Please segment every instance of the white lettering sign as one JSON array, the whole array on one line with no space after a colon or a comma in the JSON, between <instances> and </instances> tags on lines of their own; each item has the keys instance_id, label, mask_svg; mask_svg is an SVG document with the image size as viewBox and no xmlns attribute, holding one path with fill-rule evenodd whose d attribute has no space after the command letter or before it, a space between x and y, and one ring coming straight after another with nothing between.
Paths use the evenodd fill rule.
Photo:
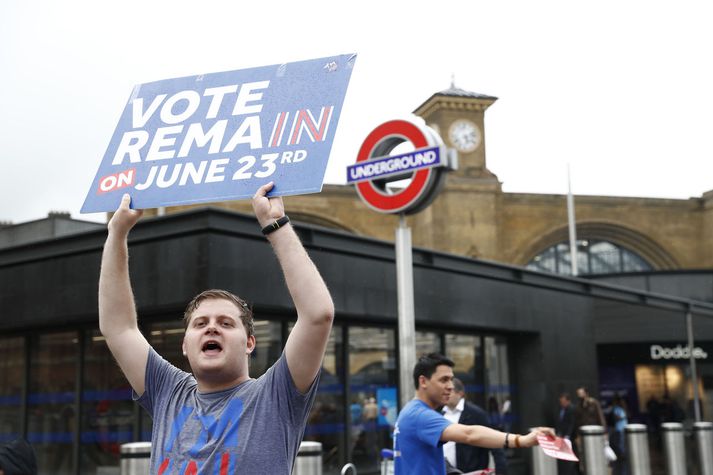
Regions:
<instances>
[{"instance_id":1,"label":"white lettering sign","mask_svg":"<svg viewBox=\"0 0 713 475\"><path fill-rule=\"evenodd\" d=\"M251 198L258 187L271 180L276 184L269 196L315 193L320 191L344 98L356 55L340 55L326 58L156 81L137 86L127 102L82 208L83 214L115 210L124 193L130 193L132 209L140 209Z\"/></svg>"},{"instance_id":2,"label":"white lettering sign","mask_svg":"<svg viewBox=\"0 0 713 475\"><path fill-rule=\"evenodd\" d=\"M650 355L652 360L689 359L691 356L690 347L680 345L680 344L673 348L665 347L658 345L650 345ZM693 357L696 359L707 359L707 354L701 347L694 347L693 352Z\"/></svg>"}]
</instances>

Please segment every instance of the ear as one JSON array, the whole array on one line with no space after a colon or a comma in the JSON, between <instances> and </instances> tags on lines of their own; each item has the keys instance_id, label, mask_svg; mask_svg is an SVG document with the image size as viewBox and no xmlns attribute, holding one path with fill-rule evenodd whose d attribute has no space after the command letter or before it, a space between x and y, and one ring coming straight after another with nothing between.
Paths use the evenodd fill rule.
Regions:
<instances>
[{"instance_id":1,"label":"ear","mask_svg":"<svg viewBox=\"0 0 713 475\"><path fill-rule=\"evenodd\" d=\"M247 340L247 347L246 352L249 356L254 350L256 345L256 340L254 335L251 335Z\"/></svg>"},{"instance_id":2,"label":"ear","mask_svg":"<svg viewBox=\"0 0 713 475\"><path fill-rule=\"evenodd\" d=\"M182 350L183 356L187 356L187 352L186 348L185 337L182 342Z\"/></svg>"},{"instance_id":3,"label":"ear","mask_svg":"<svg viewBox=\"0 0 713 475\"><path fill-rule=\"evenodd\" d=\"M426 383L428 380L429 379L424 376L426 375L420 375L419 378L419 386L420 388L424 388L426 387Z\"/></svg>"}]
</instances>

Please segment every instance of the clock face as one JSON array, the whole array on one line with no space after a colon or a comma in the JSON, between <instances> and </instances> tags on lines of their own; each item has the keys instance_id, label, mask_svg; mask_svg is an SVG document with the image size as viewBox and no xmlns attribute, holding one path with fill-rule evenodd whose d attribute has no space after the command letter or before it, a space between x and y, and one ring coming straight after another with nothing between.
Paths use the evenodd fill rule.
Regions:
<instances>
[{"instance_id":1,"label":"clock face","mask_svg":"<svg viewBox=\"0 0 713 475\"><path fill-rule=\"evenodd\" d=\"M479 129L473 122L463 119L459 119L452 123L449 129L449 136L450 140L457 150L464 152L471 152L477 148L481 141L481 135Z\"/></svg>"}]
</instances>

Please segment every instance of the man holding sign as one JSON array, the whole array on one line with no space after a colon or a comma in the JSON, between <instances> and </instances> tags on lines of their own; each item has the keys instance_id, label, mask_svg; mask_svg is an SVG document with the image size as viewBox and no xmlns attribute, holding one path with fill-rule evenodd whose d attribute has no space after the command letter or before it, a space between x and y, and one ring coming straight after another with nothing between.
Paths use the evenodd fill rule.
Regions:
<instances>
[{"instance_id":1,"label":"man holding sign","mask_svg":"<svg viewBox=\"0 0 713 475\"><path fill-rule=\"evenodd\" d=\"M265 196L274 187L271 181L257 190L252 201L254 212L278 259L297 312L298 319L277 362L258 379L250 379L248 360L256 345L251 310L243 300L227 291L213 290L202 292L189 303L184 315L185 333L182 347L192 369L192 375L175 368L155 352L138 329L135 305L129 277L127 236L142 214L130 208L131 198L126 193L108 225L108 237L104 247L99 284L99 324L111 351L135 392L136 399L151 415L154 422L152 436L151 474L164 475L224 475L236 473L289 475L301 440L308 415L316 394L319 373L334 315L334 306L325 284L285 216L282 198Z\"/></svg>"}]
</instances>

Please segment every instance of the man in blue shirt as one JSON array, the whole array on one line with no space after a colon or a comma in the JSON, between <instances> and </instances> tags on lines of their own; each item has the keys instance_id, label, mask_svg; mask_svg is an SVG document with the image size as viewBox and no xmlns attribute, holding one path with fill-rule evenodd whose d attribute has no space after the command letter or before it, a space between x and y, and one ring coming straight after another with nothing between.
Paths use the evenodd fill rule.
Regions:
<instances>
[{"instance_id":1,"label":"man in blue shirt","mask_svg":"<svg viewBox=\"0 0 713 475\"><path fill-rule=\"evenodd\" d=\"M397 420L394 431L394 461L395 475L445 475L446 468L442 444L449 441L487 448L510 448L531 447L538 444L537 438L538 434L555 435L551 429L540 428L525 435L505 433L483 426L452 423L442 416L439 410L448 400L453 390L453 361L438 353L432 353L420 358L414 368L413 375L416 392L416 397L403 408Z\"/></svg>"}]
</instances>

